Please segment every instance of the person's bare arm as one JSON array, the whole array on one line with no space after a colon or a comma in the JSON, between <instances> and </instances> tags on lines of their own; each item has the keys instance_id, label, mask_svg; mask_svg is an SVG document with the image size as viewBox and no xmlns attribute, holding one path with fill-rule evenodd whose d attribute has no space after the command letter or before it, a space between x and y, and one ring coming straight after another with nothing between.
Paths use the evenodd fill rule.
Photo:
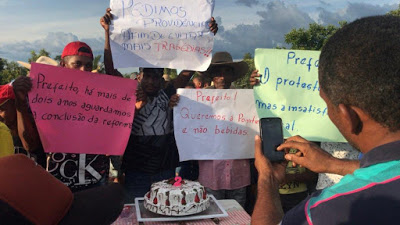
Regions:
<instances>
[{"instance_id":1,"label":"person's bare arm","mask_svg":"<svg viewBox=\"0 0 400 225\"><path fill-rule=\"evenodd\" d=\"M40 140L38 132L34 121L33 116L28 110L27 93L32 89L32 83L29 77L19 76L13 83L13 89L16 97L15 101L17 113L17 117L18 135L20 139L25 150L34 152L38 148L40 144Z\"/></svg>"},{"instance_id":2,"label":"person's bare arm","mask_svg":"<svg viewBox=\"0 0 400 225\"><path fill-rule=\"evenodd\" d=\"M299 136L293 136L295 137L288 138L286 142L281 145L276 149L280 150L289 149L291 148L300 150L294 154L286 154L285 157L287 160L292 161L296 164L300 165L316 173L330 173L342 175L350 174L354 172L360 165L358 160L354 160L338 159L332 156L317 145L311 142L310 142Z\"/></svg>"},{"instance_id":3,"label":"person's bare arm","mask_svg":"<svg viewBox=\"0 0 400 225\"><path fill-rule=\"evenodd\" d=\"M112 55L110 44L110 34L109 27L110 29L111 20L113 19L110 8L107 8L106 11L105 15L100 19L100 23L103 28L104 28L105 32L105 36L104 55L104 63L106 74L112 75L116 74L114 70L113 60Z\"/></svg>"},{"instance_id":4,"label":"person's bare arm","mask_svg":"<svg viewBox=\"0 0 400 225\"><path fill-rule=\"evenodd\" d=\"M259 174L258 177L257 192L257 198L253 213L251 219L251 224L256 225L260 224L267 225L277 225L282 219L284 215L280 200L278 189L279 185L283 181L285 177L285 173L286 163L273 164L262 154L261 140L259 136L256 136L255 141L255 165Z\"/></svg>"}]
</instances>

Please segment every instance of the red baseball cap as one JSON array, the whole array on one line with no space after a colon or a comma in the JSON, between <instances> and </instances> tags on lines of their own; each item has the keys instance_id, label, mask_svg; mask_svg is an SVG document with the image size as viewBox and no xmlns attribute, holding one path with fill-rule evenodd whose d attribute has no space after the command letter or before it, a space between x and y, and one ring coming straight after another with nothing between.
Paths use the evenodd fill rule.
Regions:
<instances>
[{"instance_id":1,"label":"red baseball cap","mask_svg":"<svg viewBox=\"0 0 400 225\"><path fill-rule=\"evenodd\" d=\"M72 56L77 55L82 56L86 56L92 59L93 59L93 54L91 49L86 43L78 41L74 42L72 42L66 45L62 53L61 58L63 58L66 56Z\"/></svg>"},{"instance_id":2,"label":"red baseball cap","mask_svg":"<svg viewBox=\"0 0 400 225\"><path fill-rule=\"evenodd\" d=\"M10 99L15 99L15 97L12 86L10 84L6 84L4 85L0 85L0 106L4 104L4 103Z\"/></svg>"}]
</instances>

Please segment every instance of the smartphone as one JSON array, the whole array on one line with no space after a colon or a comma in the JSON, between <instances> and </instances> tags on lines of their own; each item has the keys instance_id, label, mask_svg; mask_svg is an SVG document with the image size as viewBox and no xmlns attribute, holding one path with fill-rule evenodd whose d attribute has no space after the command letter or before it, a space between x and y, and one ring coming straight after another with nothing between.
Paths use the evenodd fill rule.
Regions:
<instances>
[{"instance_id":1,"label":"smartphone","mask_svg":"<svg viewBox=\"0 0 400 225\"><path fill-rule=\"evenodd\" d=\"M270 117L268 118L261 118L260 123L260 134L262 141L262 147L263 153L271 162L284 161L284 151L276 151L277 147L283 143L284 139L283 137L282 122L281 118L277 117Z\"/></svg>"}]
</instances>

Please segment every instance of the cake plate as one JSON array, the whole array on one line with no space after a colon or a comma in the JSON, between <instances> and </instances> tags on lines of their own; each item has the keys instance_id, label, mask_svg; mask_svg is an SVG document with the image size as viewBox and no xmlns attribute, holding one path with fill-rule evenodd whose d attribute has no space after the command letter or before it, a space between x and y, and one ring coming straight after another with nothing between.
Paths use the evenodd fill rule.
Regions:
<instances>
[{"instance_id":1,"label":"cake plate","mask_svg":"<svg viewBox=\"0 0 400 225\"><path fill-rule=\"evenodd\" d=\"M213 195L210 194L210 204L209 208L204 211L199 213L186 216L169 216L161 215L148 211L144 206L144 197L139 198L135 198L136 213L138 222L145 222L168 221L180 221L193 220L208 219L224 217L228 217L226 210L222 208L222 207L218 202Z\"/></svg>"}]
</instances>

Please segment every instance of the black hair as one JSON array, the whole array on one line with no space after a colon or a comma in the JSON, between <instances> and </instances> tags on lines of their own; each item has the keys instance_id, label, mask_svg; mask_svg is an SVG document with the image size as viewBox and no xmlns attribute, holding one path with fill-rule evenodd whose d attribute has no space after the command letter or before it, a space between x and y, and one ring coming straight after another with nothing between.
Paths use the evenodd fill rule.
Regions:
<instances>
[{"instance_id":1,"label":"black hair","mask_svg":"<svg viewBox=\"0 0 400 225\"><path fill-rule=\"evenodd\" d=\"M375 121L387 128L392 132L400 130L400 17L388 16L375 16L357 20L345 26L336 32L327 42L323 48L320 56L319 67L319 79L322 90L334 105L342 104L355 106L363 110Z\"/></svg>"},{"instance_id":2,"label":"black hair","mask_svg":"<svg viewBox=\"0 0 400 225\"><path fill-rule=\"evenodd\" d=\"M212 79L210 77L203 74L202 75L198 75L194 78L200 79L199 80L201 83L203 88L205 84L208 84L209 87L211 84Z\"/></svg>"},{"instance_id":3,"label":"black hair","mask_svg":"<svg viewBox=\"0 0 400 225\"><path fill-rule=\"evenodd\" d=\"M194 82L191 80L186 84L186 88L187 87L195 88Z\"/></svg>"}]
</instances>

